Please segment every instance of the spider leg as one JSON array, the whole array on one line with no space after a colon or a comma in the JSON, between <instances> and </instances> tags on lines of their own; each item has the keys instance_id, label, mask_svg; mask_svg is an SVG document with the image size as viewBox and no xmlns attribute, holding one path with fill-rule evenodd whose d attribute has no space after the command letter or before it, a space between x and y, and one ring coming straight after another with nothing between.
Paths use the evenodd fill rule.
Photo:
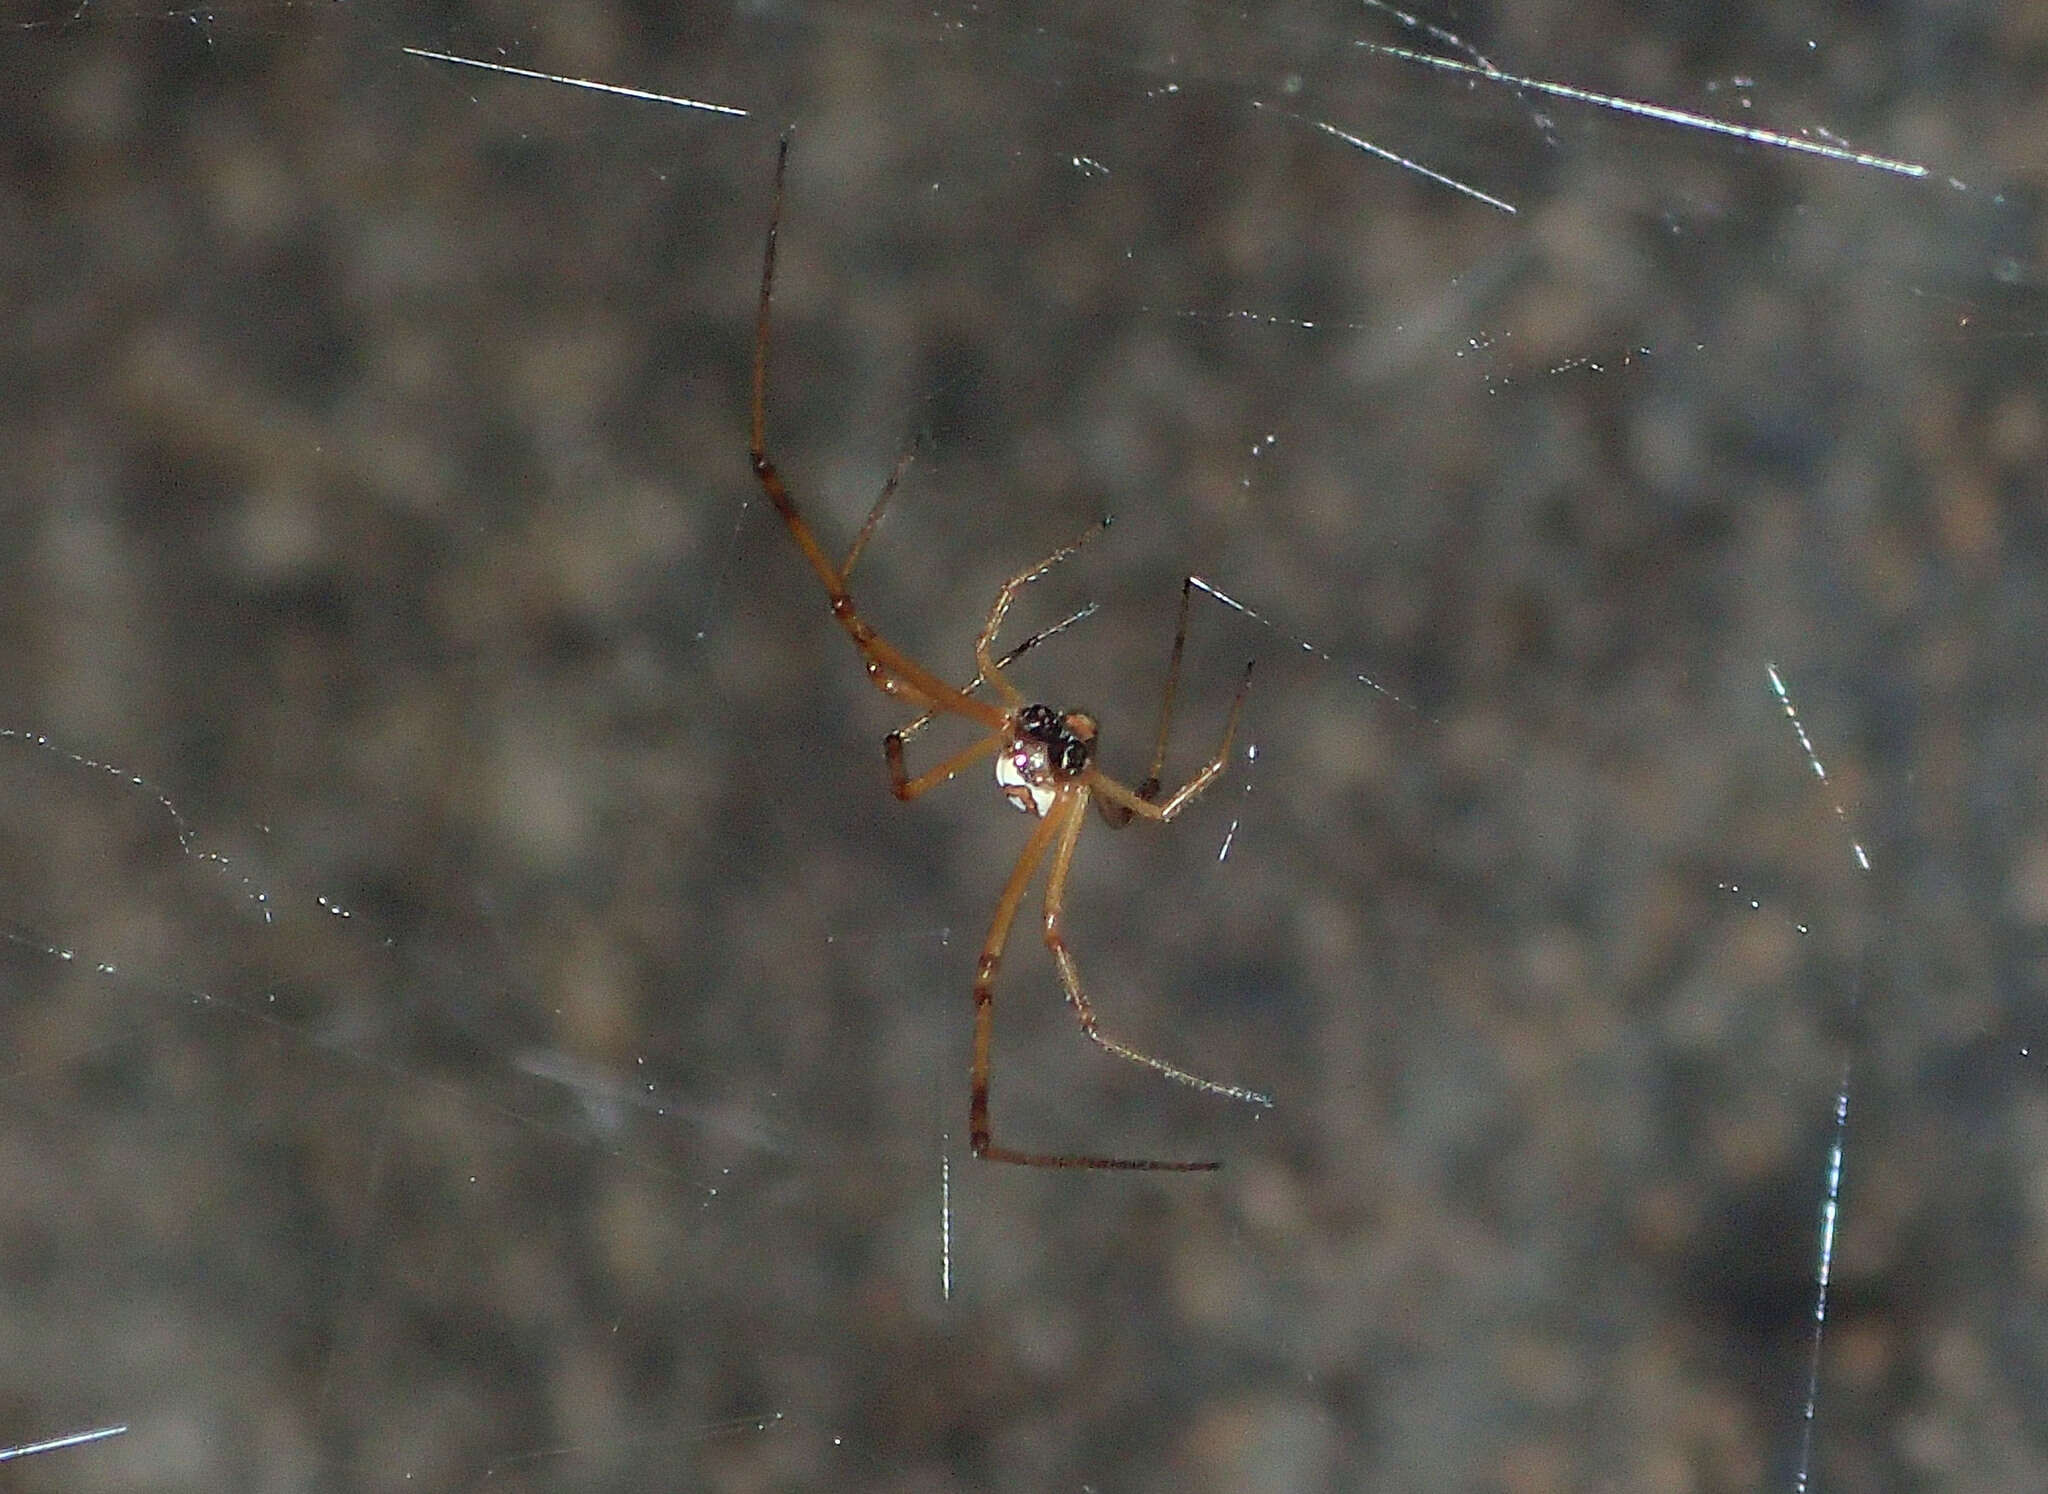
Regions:
<instances>
[{"instance_id":1,"label":"spider leg","mask_svg":"<svg viewBox=\"0 0 2048 1494\"><path fill-rule=\"evenodd\" d=\"M1000 730L914 779L909 776L903 762L905 745L933 722L940 713L935 709L928 709L904 727L884 739L885 754L889 761L893 791L902 800L914 799L1006 743L1009 734ZM1091 602L1057 623L1030 636L1008 650L998 663L1004 667L1025 653L1094 613L1097 605ZM986 683L979 674L960 690L970 697Z\"/></svg>"},{"instance_id":2,"label":"spider leg","mask_svg":"<svg viewBox=\"0 0 2048 1494\"><path fill-rule=\"evenodd\" d=\"M1072 626L1092 616L1097 610L1097 603L1089 602L1057 623L1034 634L1008 649L997 662L999 668L1005 668L1018 658ZM906 743L924 730L938 715L936 711L928 710L893 735L902 743ZM986 684L985 678L977 672L975 677L961 688L961 693L972 696Z\"/></svg>"},{"instance_id":3,"label":"spider leg","mask_svg":"<svg viewBox=\"0 0 2048 1494\"><path fill-rule=\"evenodd\" d=\"M1148 773L1136 790L1136 797L1149 802L1156 800L1161 786L1160 776L1172 720L1173 707L1183 657L1193 581L1191 577L1184 580L1179 607L1178 617L1161 704L1155 750ZM1135 811L1099 797L1096 801L1098 810L1105 822L1113 828L1122 828L1132 820Z\"/></svg>"},{"instance_id":4,"label":"spider leg","mask_svg":"<svg viewBox=\"0 0 2048 1494\"><path fill-rule=\"evenodd\" d=\"M1007 743L1008 732L998 731L914 779L908 775L903 758L905 745L935 720L939 712L929 709L902 728L885 738L884 747L889 762L893 790L901 800L912 800ZM1094 613L1097 605L1091 602L1057 623L1030 636L1008 650L997 664L1004 667L1025 653ZM986 682L979 674L960 691L972 697Z\"/></svg>"},{"instance_id":5,"label":"spider leg","mask_svg":"<svg viewBox=\"0 0 2048 1494\"><path fill-rule=\"evenodd\" d=\"M1063 937L1062 918L1066 885L1084 817L1085 805L1078 802L1063 824L1048 876L1044 905L1044 940L1055 959L1063 985L1082 1031L1093 1041L1115 1056L1152 1069L1191 1088L1267 1108L1273 1105L1269 1096L1243 1087L1204 1079L1168 1062L1136 1050L1100 1032L1092 1005L1084 993L1077 967Z\"/></svg>"},{"instance_id":6,"label":"spider leg","mask_svg":"<svg viewBox=\"0 0 2048 1494\"><path fill-rule=\"evenodd\" d=\"M1010 739L1007 731L998 730L913 778L907 774L904 759L904 740L907 733L891 733L884 742L893 791L899 800L910 801L945 782L980 759L991 755Z\"/></svg>"},{"instance_id":7,"label":"spider leg","mask_svg":"<svg viewBox=\"0 0 2048 1494\"><path fill-rule=\"evenodd\" d=\"M861 652L872 684L891 696L908 697L922 707L966 717L992 730L1004 725L1005 711L958 691L886 640L860 615L845 581L895 488L893 474L843 565L834 566L799 510L767 448L766 422L772 298L778 232L783 202L789 139L786 134L780 142L758 302L750 419L750 459L764 494L783 520L794 542L826 591L833 616Z\"/></svg>"},{"instance_id":8,"label":"spider leg","mask_svg":"<svg viewBox=\"0 0 2048 1494\"><path fill-rule=\"evenodd\" d=\"M1023 697L1007 680L993 654L994 642L1006 614L1016 595L1021 589L1073 555L1109 525L1110 520L1105 518L1006 582L999 591L975 647L976 663L982 679L993 685L1012 711L1023 704Z\"/></svg>"},{"instance_id":9,"label":"spider leg","mask_svg":"<svg viewBox=\"0 0 2048 1494\"><path fill-rule=\"evenodd\" d=\"M1074 794L1038 823L1019 857L1001 895L981 954L974 988L975 1024L970 1106L970 1144L975 1155L993 1161L1033 1167L1116 1170L1213 1171L1219 1165L1212 1162L1179 1162L1113 1158L1079 1154L1052 1154L1018 1151L993 1142L989 1113L994 982L1014 919L1030 882L1053 839L1079 821L1085 809L1085 795Z\"/></svg>"},{"instance_id":10,"label":"spider leg","mask_svg":"<svg viewBox=\"0 0 2048 1494\"><path fill-rule=\"evenodd\" d=\"M842 587L848 582L855 566L885 511L893 499L902 477L915 455L916 447L914 443L903 450L841 564L838 574Z\"/></svg>"},{"instance_id":11,"label":"spider leg","mask_svg":"<svg viewBox=\"0 0 2048 1494\"><path fill-rule=\"evenodd\" d=\"M1252 675L1252 665L1248 663L1245 674L1235 697L1215 756L1190 779L1162 802L1155 802L1141 792L1134 792L1114 779L1091 768L1085 780L1090 791L1110 801L1116 808L1155 821L1170 821L1190 802L1202 792L1225 767Z\"/></svg>"}]
</instances>

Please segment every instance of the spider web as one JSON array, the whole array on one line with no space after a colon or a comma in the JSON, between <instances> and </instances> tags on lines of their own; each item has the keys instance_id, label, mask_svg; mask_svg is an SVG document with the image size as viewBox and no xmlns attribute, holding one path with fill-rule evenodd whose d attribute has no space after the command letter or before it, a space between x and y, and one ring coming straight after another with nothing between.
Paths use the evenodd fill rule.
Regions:
<instances>
[{"instance_id":1,"label":"spider web","mask_svg":"<svg viewBox=\"0 0 2048 1494\"><path fill-rule=\"evenodd\" d=\"M443 6L266 2L191 9L73 3L5 12L6 265L13 298L0 732L6 1305L0 1437L20 1487L103 1488L2017 1488L2043 1470L2038 944L2048 905L2037 773L2042 413L2034 183L2041 37L2025 15L1939 9L1268 6ZM1019 601L1017 636L1093 607L1016 666L1026 690L1100 715L1110 771L1140 777L1182 577L1200 576L1169 780L1206 754L1248 655L1260 663L1233 770L1172 827L1086 834L1069 905L1073 946L1109 1030L1181 1065L1276 1095L1257 1115L1104 1060L1061 1013L1052 969L1021 924L998 996L997 1123L1022 1144L1225 1159L1214 1179L1039 1176L965 1161L968 980L1022 824L980 780L894 804L878 744L893 725L753 485L744 450L751 311L776 133L794 122L770 427L778 459L830 548L845 542L908 442L917 457L855 580L864 610L901 645L960 679L994 586L1107 512L1114 530Z\"/></svg>"}]
</instances>

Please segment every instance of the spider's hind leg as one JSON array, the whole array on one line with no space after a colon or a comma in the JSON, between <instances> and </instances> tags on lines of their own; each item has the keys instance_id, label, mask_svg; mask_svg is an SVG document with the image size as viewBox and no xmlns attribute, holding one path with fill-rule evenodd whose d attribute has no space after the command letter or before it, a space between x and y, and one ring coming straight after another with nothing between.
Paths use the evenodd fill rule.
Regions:
<instances>
[{"instance_id":1,"label":"spider's hind leg","mask_svg":"<svg viewBox=\"0 0 2048 1494\"><path fill-rule=\"evenodd\" d=\"M1067 946L1063 931L1063 910L1067 881L1084 816L1076 810L1063 828L1054 852L1044 894L1043 939L1053 956L1067 997L1086 1036L1105 1050L1125 1060L1153 1070L1188 1087L1263 1108L1271 1108L1273 1102L1269 1095L1240 1086L1203 1078L1169 1062L1125 1045L1102 1032L1082 985L1076 964Z\"/></svg>"},{"instance_id":2,"label":"spider's hind leg","mask_svg":"<svg viewBox=\"0 0 2048 1494\"><path fill-rule=\"evenodd\" d=\"M1169 735L1188 626L1193 580L1191 576L1184 579L1178 611L1177 622L1161 704L1154 752L1147 775L1136 788L1136 797L1148 803L1155 802L1162 786L1160 776ZM1104 821L1113 828L1123 828L1133 817L1135 811L1099 797L1095 802Z\"/></svg>"},{"instance_id":3,"label":"spider's hind leg","mask_svg":"<svg viewBox=\"0 0 2048 1494\"><path fill-rule=\"evenodd\" d=\"M1123 1158L1080 1153L1050 1153L1023 1151L996 1143L990 1118L994 985L1015 914L1038 867L1057 837L1056 858L1071 859L1072 843L1085 816L1085 799L1071 796L1038 823L1007 880L982 951L974 989L975 1013L973 1061L970 1078L970 1144L975 1155L991 1161L1039 1168L1179 1172L1216 1171L1217 1162ZM1206 1082L1183 1076L1199 1086Z\"/></svg>"}]
</instances>

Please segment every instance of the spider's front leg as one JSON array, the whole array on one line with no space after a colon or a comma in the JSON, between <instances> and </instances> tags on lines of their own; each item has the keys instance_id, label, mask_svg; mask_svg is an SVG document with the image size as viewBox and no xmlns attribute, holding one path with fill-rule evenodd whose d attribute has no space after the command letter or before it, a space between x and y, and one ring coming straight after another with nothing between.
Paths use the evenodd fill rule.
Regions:
<instances>
[{"instance_id":1,"label":"spider's front leg","mask_svg":"<svg viewBox=\"0 0 2048 1494\"><path fill-rule=\"evenodd\" d=\"M774 276L790 140L785 134L778 151L770 216L764 244L757 306L749 439L750 460L760 487L825 592L835 621L860 651L870 680L882 692L917 703L921 708L962 716L992 731L1002 726L1004 711L957 691L883 637L860 613L849 590L848 579L895 492L910 455L903 454L842 562L834 565L804 515L770 451L767 427Z\"/></svg>"}]
</instances>

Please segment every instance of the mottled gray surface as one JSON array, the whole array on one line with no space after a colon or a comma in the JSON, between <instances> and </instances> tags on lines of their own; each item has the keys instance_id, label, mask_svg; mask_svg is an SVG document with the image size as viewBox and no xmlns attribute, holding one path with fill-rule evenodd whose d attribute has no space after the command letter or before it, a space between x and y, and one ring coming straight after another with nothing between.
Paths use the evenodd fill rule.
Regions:
<instances>
[{"instance_id":1,"label":"mottled gray surface","mask_svg":"<svg viewBox=\"0 0 2048 1494\"><path fill-rule=\"evenodd\" d=\"M1347 7L508 6L468 11L379 1L157 15L99 4L0 29L0 503L0 1021L0 1444L125 1421L125 1438L10 1466L28 1489L1731 1490L1790 1485L1799 1451L1823 1175L1844 1061L1853 1103L1812 1467L1819 1488L2022 1489L2048 1471L2048 1113L2039 1047L2048 842L2041 801L2044 412L2037 205L2048 33L2033 7L1521 7L1437 14L1506 68L1932 163L1926 183L1422 73L1352 45L1427 40ZM1022 1143L1226 1159L1215 1178L1037 1175L965 1158L965 1075L974 948L1025 826L977 775L906 808L889 798L878 741L893 724L752 483L744 453L751 314L776 130L794 120L773 422L778 456L830 544L843 543L906 440L926 443L857 580L874 622L953 675L1000 580L1106 511L1115 530L1018 604L1020 631L1095 599L1101 611L1019 668L1028 689L1102 714L1111 768L1139 777L1181 576L1197 570L1287 630L1197 605L1171 775L1208 751L1245 656L1261 660L1244 737L1258 748L1176 826L1084 838L1072 907L1076 951L1113 1031L1279 1101L1266 1115L1181 1091L1088 1048L1026 923L1001 989L997 1124ZM739 121L449 69L404 44L666 90L755 110ZM1514 202L1510 217L1346 147L1320 119ZM1818 783L1765 677L1778 664L1832 779ZM950 1157L952 1300L940 1296L942 1159Z\"/></svg>"}]
</instances>

